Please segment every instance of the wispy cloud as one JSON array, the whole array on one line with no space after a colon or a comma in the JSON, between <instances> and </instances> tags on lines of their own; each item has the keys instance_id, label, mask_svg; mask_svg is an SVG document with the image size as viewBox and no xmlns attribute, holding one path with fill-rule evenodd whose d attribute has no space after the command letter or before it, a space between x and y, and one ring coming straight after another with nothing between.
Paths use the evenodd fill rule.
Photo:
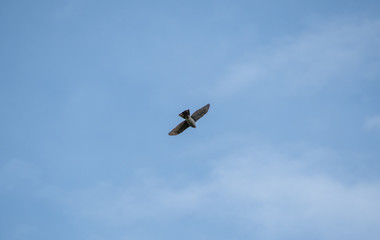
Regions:
<instances>
[{"instance_id":1,"label":"wispy cloud","mask_svg":"<svg viewBox=\"0 0 380 240\"><path fill-rule=\"evenodd\" d=\"M302 229L315 236L337 239L341 239L352 236L365 234L370 240L380 234L374 226L379 222L380 204L377 203L380 198L379 183L358 182L354 184L350 184L341 179L329 175L322 171L314 171L313 168L318 167L318 162L311 163L302 157L297 159L281 154L270 152L254 152L249 156L229 159L220 166L215 172L215 179L213 185L221 195L219 199L227 199L233 203L225 209L233 209L233 215L249 222L263 226L260 237L272 237L277 239L283 236L291 237L302 236L302 231L299 232L295 229ZM331 232L331 228L337 230ZM272 229L276 229L275 234Z\"/></svg>"},{"instance_id":2,"label":"wispy cloud","mask_svg":"<svg viewBox=\"0 0 380 240\"><path fill-rule=\"evenodd\" d=\"M99 224L115 229L128 229L132 226L165 223L179 228L187 225L189 216L195 219L199 225L212 221L216 226L232 225L236 232L252 238L279 239L304 239L312 234L315 239L356 239L360 237L367 239L378 239L380 235L378 227L380 220L380 183L378 179L366 180L359 178L348 180L330 169L345 169L345 166L334 166L334 159L342 157L339 153L330 150L304 146L265 146L253 143L249 148L237 148L229 156L212 159L213 166L206 176L200 179L191 179L181 184L172 184L173 179L163 175L158 175L151 171L137 171L135 177L124 182L99 181L90 186L73 189L43 181L38 166L21 160L12 160L2 167L0 173L1 180L0 189L9 193L16 192L20 194L26 189L33 189L28 191L28 197L50 202L63 212L68 219L73 222L81 221ZM118 237L136 234L120 230ZM155 231L143 235L153 239ZM201 230L210 235L215 235L206 228ZM33 228L34 233L42 230ZM32 230L23 228L22 232ZM15 227L12 231L19 232Z\"/></svg>"},{"instance_id":3,"label":"wispy cloud","mask_svg":"<svg viewBox=\"0 0 380 240\"><path fill-rule=\"evenodd\" d=\"M274 148L268 148L257 151L249 150L217 161L214 168L204 180L192 181L181 187L172 187L168 178L152 178L152 174L144 175L136 182L117 186L108 182L99 183L88 189L59 196L66 208L81 218L92 219L109 224L130 224L137 221L170 222L180 221L185 216L195 216L199 219L207 219L218 222L223 221L230 224L239 223L238 228L253 237L270 239L291 238L305 238L311 234L318 239L355 239L360 236L367 239L375 239L380 236L380 232L377 227L380 222L380 182L357 181L353 183L331 174L327 171L328 165L323 166L324 158L334 156L312 149L296 157Z\"/></svg>"},{"instance_id":4,"label":"wispy cloud","mask_svg":"<svg viewBox=\"0 0 380 240\"><path fill-rule=\"evenodd\" d=\"M369 129L370 130L380 130L380 116L375 116L368 118L365 122L365 128Z\"/></svg>"},{"instance_id":5,"label":"wispy cloud","mask_svg":"<svg viewBox=\"0 0 380 240\"><path fill-rule=\"evenodd\" d=\"M380 55L380 20L367 20L359 22L343 22L323 23L316 27L312 27L309 31L290 38L285 39L281 42L268 46L259 53L251 54L251 60L239 63L232 64L227 71L224 78L218 82L212 92L219 97L231 95L241 92L247 89L262 89L269 85L274 89L287 93L298 93L322 89L333 81L345 84L350 81L361 81L373 77L378 71L380 63L376 60Z\"/></svg>"}]
</instances>

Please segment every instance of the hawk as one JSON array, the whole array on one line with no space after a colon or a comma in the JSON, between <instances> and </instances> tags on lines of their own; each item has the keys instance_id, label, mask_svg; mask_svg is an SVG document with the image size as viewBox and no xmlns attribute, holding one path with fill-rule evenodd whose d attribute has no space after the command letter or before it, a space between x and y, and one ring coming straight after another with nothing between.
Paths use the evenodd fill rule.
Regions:
<instances>
[{"instance_id":1,"label":"hawk","mask_svg":"<svg viewBox=\"0 0 380 240\"><path fill-rule=\"evenodd\" d=\"M190 126L191 127L196 128L195 122L205 115L208 111L210 106L210 104L208 104L194 112L190 117L190 113L189 109L184 111L178 115L186 120L184 120L184 121L179 124L170 132L169 131L169 135L177 135L181 133L185 130Z\"/></svg>"}]
</instances>

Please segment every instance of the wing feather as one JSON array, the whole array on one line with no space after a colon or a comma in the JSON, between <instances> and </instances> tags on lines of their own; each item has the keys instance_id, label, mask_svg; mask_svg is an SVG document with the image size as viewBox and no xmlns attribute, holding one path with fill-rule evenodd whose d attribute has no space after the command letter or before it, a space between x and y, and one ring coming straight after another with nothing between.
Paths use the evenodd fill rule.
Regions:
<instances>
[{"instance_id":1,"label":"wing feather","mask_svg":"<svg viewBox=\"0 0 380 240\"><path fill-rule=\"evenodd\" d=\"M179 124L170 132L169 131L169 135L177 135L181 133L189 127L189 125L186 120L184 121Z\"/></svg>"},{"instance_id":2,"label":"wing feather","mask_svg":"<svg viewBox=\"0 0 380 240\"><path fill-rule=\"evenodd\" d=\"M208 104L203 107L194 112L191 116L191 118L195 121L199 120L202 117L208 112L210 105L211 104Z\"/></svg>"}]
</instances>

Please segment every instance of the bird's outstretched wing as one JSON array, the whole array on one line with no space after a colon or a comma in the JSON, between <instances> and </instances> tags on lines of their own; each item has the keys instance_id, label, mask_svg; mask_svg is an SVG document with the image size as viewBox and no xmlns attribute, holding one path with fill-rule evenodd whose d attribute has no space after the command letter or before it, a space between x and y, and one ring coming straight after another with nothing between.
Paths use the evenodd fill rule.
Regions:
<instances>
[{"instance_id":1,"label":"bird's outstretched wing","mask_svg":"<svg viewBox=\"0 0 380 240\"><path fill-rule=\"evenodd\" d=\"M181 133L186 129L190 126L189 125L186 120L184 121L179 124L170 132L169 131L169 135L177 135Z\"/></svg>"},{"instance_id":2,"label":"bird's outstretched wing","mask_svg":"<svg viewBox=\"0 0 380 240\"><path fill-rule=\"evenodd\" d=\"M195 121L199 120L202 117L208 112L210 105L211 104L208 104L203 107L194 112L191 116L191 118Z\"/></svg>"}]
</instances>

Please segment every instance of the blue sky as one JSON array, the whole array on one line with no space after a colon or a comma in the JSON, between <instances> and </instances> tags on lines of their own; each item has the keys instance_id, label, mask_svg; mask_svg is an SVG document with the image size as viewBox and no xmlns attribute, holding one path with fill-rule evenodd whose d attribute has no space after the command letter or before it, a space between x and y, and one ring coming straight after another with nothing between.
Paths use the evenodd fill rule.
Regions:
<instances>
[{"instance_id":1,"label":"blue sky","mask_svg":"<svg viewBox=\"0 0 380 240\"><path fill-rule=\"evenodd\" d=\"M42 1L2 0L0 4L0 213L0 239L95 239L136 240L157 239L380 239L380 34L380 3L376 1L210 1L97 1L81 0ZM189 129L174 138L167 133L181 121L177 114L186 109L195 110L211 103L209 113L199 121L197 129Z\"/></svg>"}]
</instances>

